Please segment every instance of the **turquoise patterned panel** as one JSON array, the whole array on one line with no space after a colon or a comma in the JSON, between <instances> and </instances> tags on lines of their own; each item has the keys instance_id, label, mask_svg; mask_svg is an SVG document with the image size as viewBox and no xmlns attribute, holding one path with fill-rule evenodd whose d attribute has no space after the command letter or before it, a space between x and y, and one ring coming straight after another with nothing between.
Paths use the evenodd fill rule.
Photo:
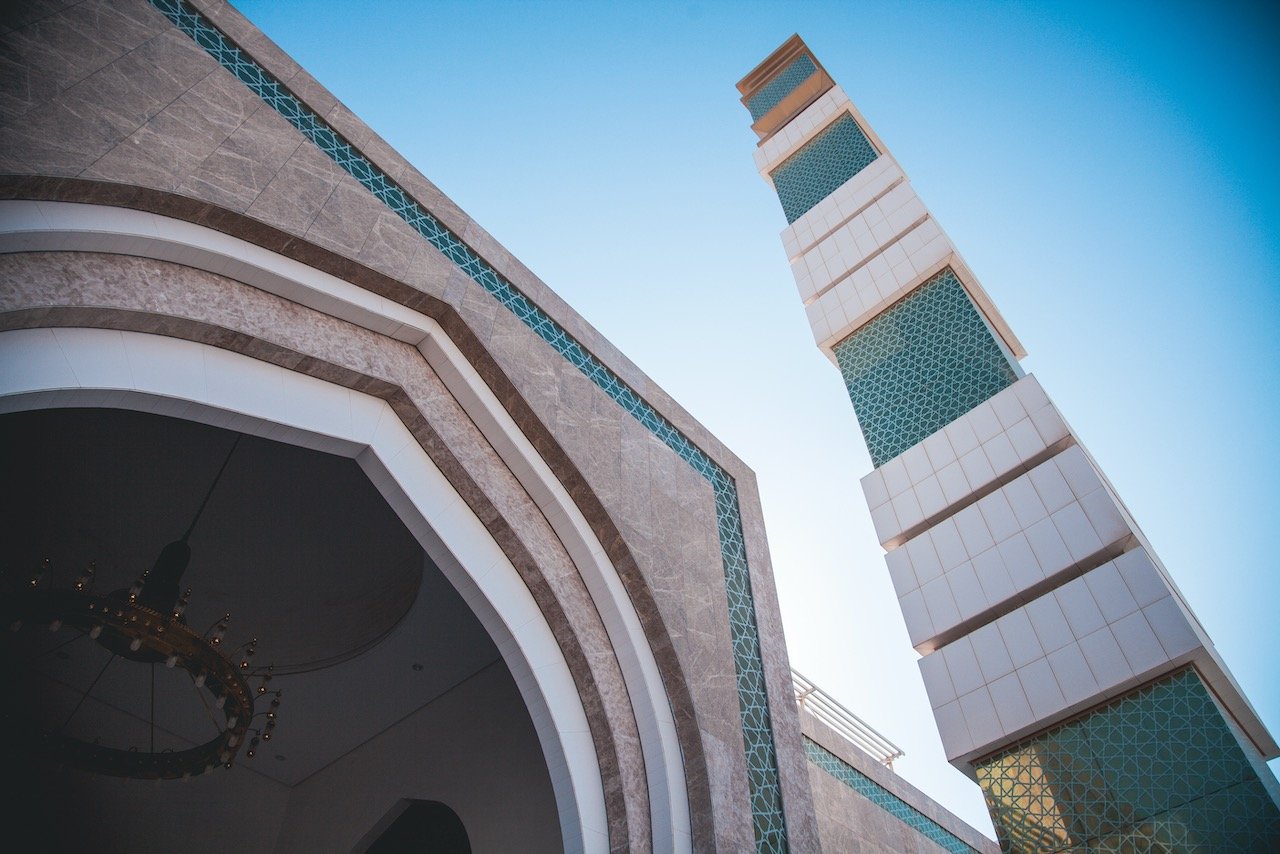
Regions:
<instances>
[{"instance_id":1,"label":"turquoise patterned panel","mask_svg":"<svg viewBox=\"0 0 1280 854\"><path fill-rule=\"evenodd\" d=\"M788 223L792 223L876 159L878 153L851 116L845 113L780 164L770 174Z\"/></svg>"},{"instance_id":2,"label":"turquoise patterned panel","mask_svg":"<svg viewBox=\"0 0 1280 854\"><path fill-rule=\"evenodd\" d=\"M1004 852L1245 852L1280 851L1280 810L1270 797L1195 670L1187 669L1138 690L1079 719L1035 737L978 764L977 771Z\"/></svg>"},{"instance_id":3,"label":"turquoise patterned panel","mask_svg":"<svg viewBox=\"0 0 1280 854\"><path fill-rule=\"evenodd\" d=\"M730 622L729 628L735 657L742 726L757 847L762 853L787 851L787 834L748 562L746 558L736 485L730 476L622 380L391 179L190 6L180 0L150 0L154 6L298 130L573 365L710 483L715 497Z\"/></svg>"},{"instance_id":4,"label":"turquoise patterned panel","mask_svg":"<svg viewBox=\"0 0 1280 854\"><path fill-rule=\"evenodd\" d=\"M804 744L808 760L853 790L947 851L957 854L971 854L975 849L855 768L805 736Z\"/></svg>"},{"instance_id":5,"label":"turquoise patterned panel","mask_svg":"<svg viewBox=\"0 0 1280 854\"><path fill-rule=\"evenodd\" d=\"M834 351L875 467L882 465L1014 382L1018 375L953 272L946 268L835 346Z\"/></svg>"},{"instance_id":6,"label":"turquoise patterned panel","mask_svg":"<svg viewBox=\"0 0 1280 854\"><path fill-rule=\"evenodd\" d=\"M775 107L798 86L814 74L817 68L809 55L801 55L794 60L779 74L771 80L745 103L754 121L759 119Z\"/></svg>"}]
</instances>

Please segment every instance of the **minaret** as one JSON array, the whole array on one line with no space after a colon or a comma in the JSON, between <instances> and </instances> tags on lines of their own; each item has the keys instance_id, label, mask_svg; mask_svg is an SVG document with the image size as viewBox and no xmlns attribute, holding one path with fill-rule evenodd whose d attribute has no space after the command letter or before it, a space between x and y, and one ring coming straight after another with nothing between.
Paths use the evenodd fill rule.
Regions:
<instances>
[{"instance_id":1,"label":"minaret","mask_svg":"<svg viewBox=\"0 0 1280 854\"><path fill-rule=\"evenodd\" d=\"M981 784L1005 851L1116 850L1125 842L1146 850L1280 850L1277 785L1264 761L1280 753L1121 500L1036 378L1019 368L1024 349L885 146L798 36L793 36L737 85L760 140L754 159L761 174L776 190L788 224L781 235L816 342L842 373L875 468L861 482L949 761Z\"/></svg>"}]
</instances>

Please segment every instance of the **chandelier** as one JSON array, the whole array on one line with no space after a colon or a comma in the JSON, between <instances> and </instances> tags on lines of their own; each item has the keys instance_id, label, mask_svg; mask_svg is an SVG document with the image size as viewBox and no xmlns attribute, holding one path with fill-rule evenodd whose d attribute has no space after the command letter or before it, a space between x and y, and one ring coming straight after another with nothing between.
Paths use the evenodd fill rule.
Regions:
<instances>
[{"instance_id":1,"label":"chandelier","mask_svg":"<svg viewBox=\"0 0 1280 854\"><path fill-rule=\"evenodd\" d=\"M53 583L48 560L40 570L17 582L9 578L4 593L4 618L13 632L42 626L55 633L66 628L79 634L53 649L57 650L85 636L112 653L64 721L34 721L34 746L47 758L64 765L111 776L141 779L189 779L220 767L231 768L241 749L252 759L261 741L272 739L282 692L271 689L272 667L255 668L256 638L229 650L225 641L231 615L225 614L202 633L187 625L186 612L193 590L179 591L179 583L192 555L187 542L239 442L237 437L184 536L164 547L151 570L142 572L130 588L99 595L93 590L97 572L91 563L68 589ZM151 667L151 735L148 746L115 747L103 744L102 734L82 738L67 732L68 725L117 659ZM157 750L155 742L155 666L161 664L168 668L186 671L219 732L214 738L191 748ZM257 710L258 699L266 700L266 709Z\"/></svg>"}]
</instances>

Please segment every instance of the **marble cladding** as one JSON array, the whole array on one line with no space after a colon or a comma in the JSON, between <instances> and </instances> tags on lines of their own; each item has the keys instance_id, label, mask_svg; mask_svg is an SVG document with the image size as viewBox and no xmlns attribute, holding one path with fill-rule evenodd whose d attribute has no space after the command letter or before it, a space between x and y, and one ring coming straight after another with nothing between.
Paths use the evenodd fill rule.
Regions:
<instances>
[{"instance_id":1,"label":"marble cladding","mask_svg":"<svg viewBox=\"0 0 1280 854\"><path fill-rule=\"evenodd\" d=\"M823 852L880 851L891 840L895 842L894 851L942 851L939 846L866 797L810 762L810 772ZM975 851L985 854L998 854L998 845L909 783L894 771L880 763L808 712L801 710L801 723L804 736L831 753L886 792L904 802L923 816L958 838Z\"/></svg>"},{"instance_id":2,"label":"marble cladding","mask_svg":"<svg viewBox=\"0 0 1280 854\"><path fill-rule=\"evenodd\" d=\"M1072 439L1068 427L1033 375L1027 375L861 479L861 483L879 541L887 547L894 547L951 511L1032 468Z\"/></svg>"},{"instance_id":3,"label":"marble cladding","mask_svg":"<svg viewBox=\"0 0 1280 854\"><path fill-rule=\"evenodd\" d=\"M921 658L919 665L948 758L953 762L973 758L1121 693L1190 659L1208 646L1191 615L1144 548L1135 548Z\"/></svg>"},{"instance_id":4,"label":"marble cladding","mask_svg":"<svg viewBox=\"0 0 1280 854\"><path fill-rule=\"evenodd\" d=\"M818 821L820 850L826 852L912 852L916 854L947 854L947 849L926 838L816 764L810 762L809 775ZM977 850L998 851L998 847L993 846Z\"/></svg>"}]
</instances>

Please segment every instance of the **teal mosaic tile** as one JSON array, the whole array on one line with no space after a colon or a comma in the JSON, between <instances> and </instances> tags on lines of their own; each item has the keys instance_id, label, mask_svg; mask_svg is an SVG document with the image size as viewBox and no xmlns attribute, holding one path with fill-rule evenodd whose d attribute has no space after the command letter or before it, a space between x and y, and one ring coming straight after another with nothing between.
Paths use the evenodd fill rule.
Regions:
<instances>
[{"instance_id":1,"label":"teal mosaic tile","mask_svg":"<svg viewBox=\"0 0 1280 854\"><path fill-rule=\"evenodd\" d=\"M836 345L833 349L873 461L877 468L1014 382L1018 377L1011 363L953 272L947 268Z\"/></svg>"},{"instance_id":2,"label":"teal mosaic tile","mask_svg":"<svg viewBox=\"0 0 1280 854\"><path fill-rule=\"evenodd\" d=\"M1187 669L1142 688L1083 717L1025 741L975 766L1004 852L1076 852L1180 851L1210 852L1280 851L1280 813L1195 670Z\"/></svg>"},{"instance_id":3,"label":"teal mosaic tile","mask_svg":"<svg viewBox=\"0 0 1280 854\"><path fill-rule=\"evenodd\" d=\"M775 107L798 86L814 74L817 69L811 57L807 55L801 55L795 59L780 73L771 80L745 103L754 121L759 119Z\"/></svg>"},{"instance_id":4,"label":"teal mosaic tile","mask_svg":"<svg viewBox=\"0 0 1280 854\"><path fill-rule=\"evenodd\" d=\"M710 483L715 497L737 681L747 769L757 847L760 852L787 851L787 833L757 625L735 482L730 476L639 395L392 180L188 4L179 0L151 0L152 5L366 188L601 389Z\"/></svg>"},{"instance_id":5,"label":"teal mosaic tile","mask_svg":"<svg viewBox=\"0 0 1280 854\"><path fill-rule=\"evenodd\" d=\"M846 112L780 164L770 174L788 223L792 223L876 159L878 153L853 118Z\"/></svg>"},{"instance_id":6,"label":"teal mosaic tile","mask_svg":"<svg viewBox=\"0 0 1280 854\"><path fill-rule=\"evenodd\" d=\"M805 736L804 745L809 761L934 843L953 854L968 854L977 850L840 758Z\"/></svg>"}]
</instances>

